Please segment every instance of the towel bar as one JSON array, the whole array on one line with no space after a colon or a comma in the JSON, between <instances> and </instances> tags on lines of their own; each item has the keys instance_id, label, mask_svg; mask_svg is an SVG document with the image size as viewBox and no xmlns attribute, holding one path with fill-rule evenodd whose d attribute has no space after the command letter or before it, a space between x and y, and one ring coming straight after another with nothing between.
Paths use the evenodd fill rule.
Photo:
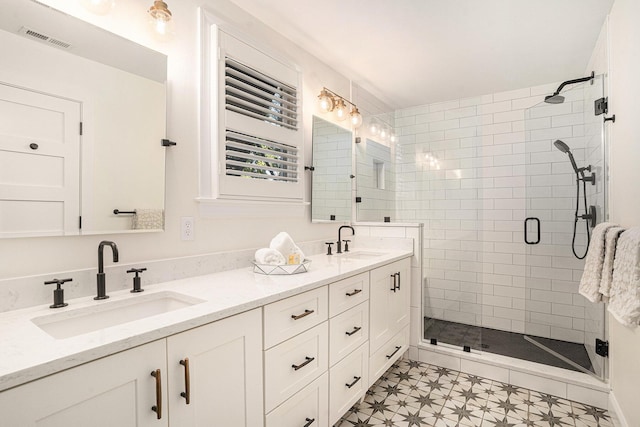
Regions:
<instances>
[{"instance_id":1,"label":"towel bar","mask_svg":"<svg viewBox=\"0 0 640 427\"><path fill-rule=\"evenodd\" d=\"M136 210L130 211L123 211L116 209L114 209L113 212L116 215L124 215L122 214L131 215L135 215L137 214Z\"/></svg>"}]
</instances>

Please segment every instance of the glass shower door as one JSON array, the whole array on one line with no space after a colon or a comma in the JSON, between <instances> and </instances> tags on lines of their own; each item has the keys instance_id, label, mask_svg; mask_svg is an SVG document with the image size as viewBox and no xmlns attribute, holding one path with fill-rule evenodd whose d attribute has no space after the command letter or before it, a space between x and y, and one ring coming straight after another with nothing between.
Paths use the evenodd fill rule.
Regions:
<instances>
[{"instance_id":1,"label":"glass shower door","mask_svg":"<svg viewBox=\"0 0 640 427\"><path fill-rule=\"evenodd\" d=\"M605 220L606 209L605 178L606 180L603 115L595 116L594 101L603 97L603 75L598 75L593 80L563 91L564 102L557 104L540 103L525 111L526 153L526 209L524 213L524 238L526 243L525 272L525 339L536 346L541 353L540 362L591 374L604 379L604 358L595 353L596 338L604 340L605 330L604 304L590 302L578 292L586 252L591 230L594 225Z\"/></svg>"}]
</instances>

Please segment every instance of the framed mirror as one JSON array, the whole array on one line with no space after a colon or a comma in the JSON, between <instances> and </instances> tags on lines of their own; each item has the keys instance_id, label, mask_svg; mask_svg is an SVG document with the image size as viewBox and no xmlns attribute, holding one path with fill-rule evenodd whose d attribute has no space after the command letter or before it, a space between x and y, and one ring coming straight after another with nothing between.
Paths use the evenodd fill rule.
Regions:
<instances>
[{"instance_id":1,"label":"framed mirror","mask_svg":"<svg viewBox=\"0 0 640 427\"><path fill-rule=\"evenodd\" d=\"M5 0L0 18L0 44L3 48L0 62L0 237L57 236L163 230L165 194L165 148L161 142L166 134L166 56L34 1Z\"/></svg>"},{"instance_id":2,"label":"framed mirror","mask_svg":"<svg viewBox=\"0 0 640 427\"><path fill-rule=\"evenodd\" d=\"M384 222L385 217L394 218L396 200L395 195L395 183L396 177L394 165L392 148L388 145L383 144L368 138L363 142L356 144L356 180L357 184L356 195L360 201L356 206L357 221Z\"/></svg>"},{"instance_id":3,"label":"framed mirror","mask_svg":"<svg viewBox=\"0 0 640 427\"><path fill-rule=\"evenodd\" d=\"M313 121L313 136L312 143L313 151L312 196L311 209L313 222L338 221L351 221L352 213L352 153L353 141L352 132L335 124L314 116Z\"/></svg>"}]
</instances>

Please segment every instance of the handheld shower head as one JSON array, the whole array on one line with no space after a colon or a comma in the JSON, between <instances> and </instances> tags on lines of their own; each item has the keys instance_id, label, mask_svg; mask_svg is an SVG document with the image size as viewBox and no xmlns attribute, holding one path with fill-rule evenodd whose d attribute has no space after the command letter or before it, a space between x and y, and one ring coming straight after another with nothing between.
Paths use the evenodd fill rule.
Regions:
<instances>
[{"instance_id":1,"label":"handheld shower head","mask_svg":"<svg viewBox=\"0 0 640 427\"><path fill-rule=\"evenodd\" d=\"M562 141L557 139L554 143L554 145L557 149L566 154L568 154L571 163L574 170L576 174L579 174L580 172L573 156L568 145Z\"/></svg>"},{"instance_id":2,"label":"handheld shower head","mask_svg":"<svg viewBox=\"0 0 640 427\"><path fill-rule=\"evenodd\" d=\"M557 140L554 142L554 146L562 152L565 153L570 153L570 149L568 145L562 141L561 140Z\"/></svg>"}]
</instances>

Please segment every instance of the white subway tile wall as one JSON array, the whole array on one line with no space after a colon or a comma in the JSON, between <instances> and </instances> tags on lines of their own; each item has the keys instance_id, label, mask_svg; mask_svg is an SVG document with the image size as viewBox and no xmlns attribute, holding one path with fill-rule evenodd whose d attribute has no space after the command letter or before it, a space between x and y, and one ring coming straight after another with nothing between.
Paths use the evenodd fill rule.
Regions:
<instances>
[{"instance_id":1,"label":"white subway tile wall","mask_svg":"<svg viewBox=\"0 0 640 427\"><path fill-rule=\"evenodd\" d=\"M395 216L396 203L395 198L396 181L395 166L393 160L392 148L368 138L355 145L356 157L356 195L362 200L356 204L357 216L358 221L364 221L383 222L385 217ZM409 209L414 201L406 201L404 207Z\"/></svg>"},{"instance_id":2,"label":"white subway tile wall","mask_svg":"<svg viewBox=\"0 0 640 427\"><path fill-rule=\"evenodd\" d=\"M424 316L581 343L585 343L585 332L591 328L596 336L603 307L588 305L577 292L584 262L573 257L571 249L576 198L575 176L567 155L554 148L553 141L561 139L570 146L579 166L593 165L597 173L602 173L602 148L592 106L596 90L585 86L564 92L566 103L555 105L542 103L544 96L554 91L557 85L551 84L472 98L420 106L397 111L395 123L399 138L396 149L397 215L399 220L424 223L423 259L424 271L423 300ZM541 222L541 242L537 245L526 245L522 236L525 217L538 217ZM587 189L589 204L595 204L602 213L604 201L602 180L598 177L598 184ZM576 238L578 254L584 253L586 241L584 221L580 221ZM536 239L534 229L528 240Z\"/></svg>"}]
</instances>

